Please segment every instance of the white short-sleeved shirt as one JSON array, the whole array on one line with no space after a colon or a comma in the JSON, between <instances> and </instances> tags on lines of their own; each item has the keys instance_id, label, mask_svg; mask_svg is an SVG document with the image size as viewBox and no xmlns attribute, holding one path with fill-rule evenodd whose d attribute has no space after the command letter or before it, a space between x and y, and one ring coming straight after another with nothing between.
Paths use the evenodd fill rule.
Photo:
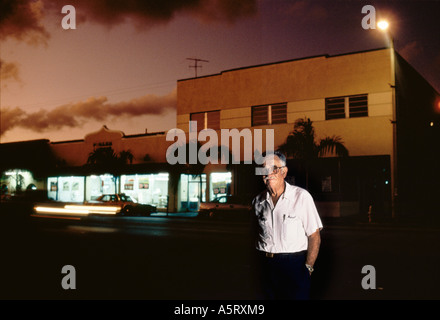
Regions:
<instances>
[{"instance_id":1,"label":"white short-sleeved shirt","mask_svg":"<svg viewBox=\"0 0 440 320\"><path fill-rule=\"evenodd\" d=\"M308 237L318 229L322 229L323 226L312 197L308 191L299 187L291 185L285 182L285 190L274 207L272 200L267 189L254 198L253 203L256 217L258 221L259 229L256 248L261 251L273 253L292 253L307 250L308 244Z\"/></svg>"}]
</instances>

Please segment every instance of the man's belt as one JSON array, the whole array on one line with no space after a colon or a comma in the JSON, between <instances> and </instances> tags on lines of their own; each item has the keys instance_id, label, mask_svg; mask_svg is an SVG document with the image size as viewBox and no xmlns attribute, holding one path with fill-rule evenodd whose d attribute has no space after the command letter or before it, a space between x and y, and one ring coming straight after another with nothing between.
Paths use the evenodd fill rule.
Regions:
<instances>
[{"instance_id":1,"label":"man's belt","mask_svg":"<svg viewBox=\"0 0 440 320\"><path fill-rule=\"evenodd\" d=\"M261 252L264 256L268 258L272 258L284 256L300 256L305 255L307 251L305 250L303 251L290 253L275 253L265 252L261 251Z\"/></svg>"}]
</instances>

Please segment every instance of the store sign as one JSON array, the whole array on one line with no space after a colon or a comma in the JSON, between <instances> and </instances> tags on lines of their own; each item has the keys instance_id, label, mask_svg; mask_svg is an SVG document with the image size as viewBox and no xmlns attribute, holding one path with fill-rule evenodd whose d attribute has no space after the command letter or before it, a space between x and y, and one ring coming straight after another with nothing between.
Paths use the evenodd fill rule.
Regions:
<instances>
[{"instance_id":1,"label":"store sign","mask_svg":"<svg viewBox=\"0 0 440 320\"><path fill-rule=\"evenodd\" d=\"M110 147L112 146L112 142L110 141L106 141L108 142L99 142L93 143L93 146L94 148L99 147L97 148L104 147Z\"/></svg>"}]
</instances>

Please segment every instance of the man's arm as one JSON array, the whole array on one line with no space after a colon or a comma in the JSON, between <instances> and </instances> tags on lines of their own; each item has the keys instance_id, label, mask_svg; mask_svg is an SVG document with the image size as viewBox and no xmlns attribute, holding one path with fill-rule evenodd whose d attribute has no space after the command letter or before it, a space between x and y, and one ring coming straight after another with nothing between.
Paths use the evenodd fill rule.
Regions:
<instances>
[{"instance_id":1,"label":"man's arm","mask_svg":"<svg viewBox=\"0 0 440 320\"><path fill-rule=\"evenodd\" d=\"M308 237L308 245L306 263L308 265L313 266L317 258L320 246L321 240L320 235L320 231L318 228L314 233L309 236Z\"/></svg>"}]
</instances>

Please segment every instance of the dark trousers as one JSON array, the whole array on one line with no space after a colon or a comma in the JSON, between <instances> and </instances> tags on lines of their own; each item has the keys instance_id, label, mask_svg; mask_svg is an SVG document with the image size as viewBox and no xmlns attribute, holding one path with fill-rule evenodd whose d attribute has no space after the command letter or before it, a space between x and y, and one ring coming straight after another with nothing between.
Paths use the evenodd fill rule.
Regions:
<instances>
[{"instance_id":1,"label":"dark trousers","mask_svg":"<svg viewBox=\"0 0 440 320\"><path fill-rule=\"evenodd\" d=\"M266 257L264 253L260 254L262 285L263 293L266 299L274 300L277 299L284 299L305 300L309 299L310 293L310 275L305 265L307 251L303 251L298 253L290 254L275 255L272 257Z\"/></svg>"}]
</instances>

